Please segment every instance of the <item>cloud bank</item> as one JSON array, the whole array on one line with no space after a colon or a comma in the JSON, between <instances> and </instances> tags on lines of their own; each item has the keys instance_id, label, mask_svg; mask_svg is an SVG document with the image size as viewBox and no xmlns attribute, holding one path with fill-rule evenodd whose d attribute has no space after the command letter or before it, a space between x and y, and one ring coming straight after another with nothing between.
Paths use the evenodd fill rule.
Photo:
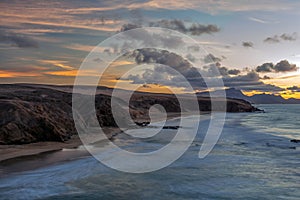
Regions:
<instances>
[{"instance_id":1,"label":"cloud bank","mask_svg":"<svg viewBox=\"0 0 300 200\"><path fill-rule=\"evenodd\" d=\"M20 48L37 48L38 46L38 42L29 37L5 31L0 31L0 42L3 43L7 43L11 44Z\"/></svg>"},{"instance_id":2,"label":"cloud bank","mask_svg":"<svg viewBox=\"0 0 300 200\"><path fill-rule=\"evenodd\" d=\"M173 20L167 20L163 19L165 20L154 21L156 22L151 22L147 25L150 27L158 27L170 29L178 31L187 34L194 35L198 36L204 34L211 34L216 33L220 31L220 28L215 25L211 24L206 25L197 23L193 23L189 27L184 21L175 19ZM139 24L128 23L130 24L124 24L121 28L119 32L130 30L135 28L139 28L143 27Z\"/></svg>"},{"instance_id":3,"label":"cloud bank","mask_svg":"<svg viewBox=\"0 0 300 200\"><path fill-rule=\"evenodd\" d=\"M264 73L273 72L277 73L282 72L288 72L297 71L298 67L294 64L289 63L287 60L283 60L274 65L273 63L265 63L259 66L257 66L255 71L258 72Z\"/></svg>"}]
</instances>

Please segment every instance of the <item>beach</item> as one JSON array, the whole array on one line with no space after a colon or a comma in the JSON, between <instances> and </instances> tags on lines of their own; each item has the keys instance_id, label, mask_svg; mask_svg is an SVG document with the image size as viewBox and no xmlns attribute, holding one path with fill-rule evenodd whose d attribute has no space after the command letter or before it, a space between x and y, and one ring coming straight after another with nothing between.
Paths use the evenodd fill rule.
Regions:
<instances>
[{"instance_id":1,"label":"beach","mask_svg":"<svg viewBox=\"0 0 300 200\"><path fill-rule=\"evenodd\" d=\"M7 172L13 172L29 170L35 169L41 167L45 167L48 165L52 165L57 163L79 158L83 156L90 156L89 152L85 150L84 146L82 146L82 141L78 135L74 135L68 140L64 142L54 142L54 141L30 143L31 144L13 145L0 145L0 167L4 169L0 169L0 176L4 176ZM103 131L108 139L113 140L118 134L122 133L119 128L111 127L104 127ZM38 160L35 158L41 158L46 157L55 154L55 156L52 156L50 160L46 162L36 161L32 165L32 160ZM169 113L167 119L169 120L177 118L181 116L181 113L177 113ZM156 122L163 121L158 112L157 114L154 113L152 120L152 122ZM150 119L142 117L134 121L142 123ZM23 164L29 161L30 165L23 166ZM80 151L70 151L73 149L77 149L80 148ZM208 115L208 112L203 112L202 115ZM13 167L20 164L24 167ZM182 114L183 117L188 115ZM191 113L188 114L191 115Z\"/></svg>"}]
</instances>

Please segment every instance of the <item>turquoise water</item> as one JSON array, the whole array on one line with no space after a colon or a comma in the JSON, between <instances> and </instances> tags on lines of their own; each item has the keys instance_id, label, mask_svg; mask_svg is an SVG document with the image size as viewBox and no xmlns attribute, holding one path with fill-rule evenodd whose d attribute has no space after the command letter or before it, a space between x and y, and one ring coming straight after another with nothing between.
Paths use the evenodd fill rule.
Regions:
<instances>
[{"instance_id":1,"label":"turquoise water","mask_svg":"<svg viewBox=\"0 0 300 200\"><path fill-rule=\"evenodd\" d=\"M257 105L261 108L265 109L267 113L243 113L227 114L226 123L219 141L211 153L205 159L199 159L198 155L203 135L207 127L207 121L200 122L200 127L196 138L192 145L182 157L168 167L155 172L143 174L131 174L119 172L108 168L102 165L92 157L88 157L35 170L10 174L0 180L0 189L1 199L271 199L300 199L300 145L290 142L290 138L299 138L299 119L300 105ZM140 148L144 146L153 147L164 145L165 141L156 140L140 141L136 140L134 144ZM122 144L123 137L116 138L116 143ZM125 148L134 143L126 141L123 143ZM176 120L168 123L171 125L176 124Z\"/></svg>"}]
</instances>

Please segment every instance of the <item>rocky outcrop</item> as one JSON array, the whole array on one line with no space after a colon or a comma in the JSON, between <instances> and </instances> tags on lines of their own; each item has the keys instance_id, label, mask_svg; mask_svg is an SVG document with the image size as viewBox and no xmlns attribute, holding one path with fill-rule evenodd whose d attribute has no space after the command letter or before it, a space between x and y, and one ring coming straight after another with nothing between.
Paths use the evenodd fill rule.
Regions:
<instances>
[{"instance_id":1,"label":"rocky outcrop","mask_svg":"<svg viewBox=\"0 0 300 200\"><path fill-rule=\"evenodd\" d=\"M74 124L72 112L72 93L64 91L39 86L13 85L0 85L0 144L22 144L43 141L67 141L72 135L76 134L76 130ZM135 93L131 99L130 104L130 114L133 119L147 118L149 108L155 104L159 104L163 106L167 112L181 112L179 103L174 95L141 93ZM112 116L110 103L111 99L109 93L103 94L99 93L95 97L96 114L98 121L93 123L98 123L102 126L115 127L116 123ZM229 99L227 101L227 112L252 112L257 110L249 103L243 100ZM211 107L210 98L201 97L198 102L201 111L210 111ZM124 114L126 105L120 98L117 103L119 115ZM88 114L82 118L89 120ZM226 101L225 99L217 101ZM83 124L87 123L85 120Z\"/></svg>"},{"instance_id":2,"label":"rocky outcrop","mask_svg":"<svg viewBox=\"0 0 300 200\"><path fill-rule=\"evenodd\" d=\"M0 144L22 144L43 141L60 141L62 142L68 140L72 135L76 134L72 113L72 94L55 90L42 88L19 87L15 88L14 87L2 86L0 93ZM101 105L99 109L98 120L101 126L114 126L115 124L110 114L109 116L110 109L109 105L104 102L110 102L110 97L105 95L99 95L97 99L98 103Z\"/></svg>"}]
</instances>

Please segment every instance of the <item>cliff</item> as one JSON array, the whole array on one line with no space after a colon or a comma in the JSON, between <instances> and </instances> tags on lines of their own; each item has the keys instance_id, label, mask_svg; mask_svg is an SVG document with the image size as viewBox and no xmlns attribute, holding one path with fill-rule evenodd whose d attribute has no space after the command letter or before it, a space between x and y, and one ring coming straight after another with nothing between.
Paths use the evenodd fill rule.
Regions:
<instances>
[{"instance_id":1,"label":"cliff","mask_svg":"<svg viewBox=\"0 0 300 200\"><path fill-rule=\"evenodd\" d=\"M0 144L20 144L31 143L41 141L67 141L71 136L76 134L72 113L72 93L69 91L62 91L62 89L57 89L35 85L16 85L0 85ZM161 104L165 108L167 112L181 112L179 104L174 95L141 93L135 93L131 99L130 104L130 111L132 118L137 120L142 118L147 119L148 115L148 109L155 104ZM110 96L106 88L106 94L100 91L95 97L96 113L100 126L115 127L116 125L111 113ZM243 100L231 99L227 99L227 112L252 112L257 110L251 104ZM210 98L202 97L198 100L201 111L210 111L211 107ZM126 104L120 98L117 105L121 116L123 109ZM221 99L220 101L225 101Z\"/></svg>"}]
</instances>

